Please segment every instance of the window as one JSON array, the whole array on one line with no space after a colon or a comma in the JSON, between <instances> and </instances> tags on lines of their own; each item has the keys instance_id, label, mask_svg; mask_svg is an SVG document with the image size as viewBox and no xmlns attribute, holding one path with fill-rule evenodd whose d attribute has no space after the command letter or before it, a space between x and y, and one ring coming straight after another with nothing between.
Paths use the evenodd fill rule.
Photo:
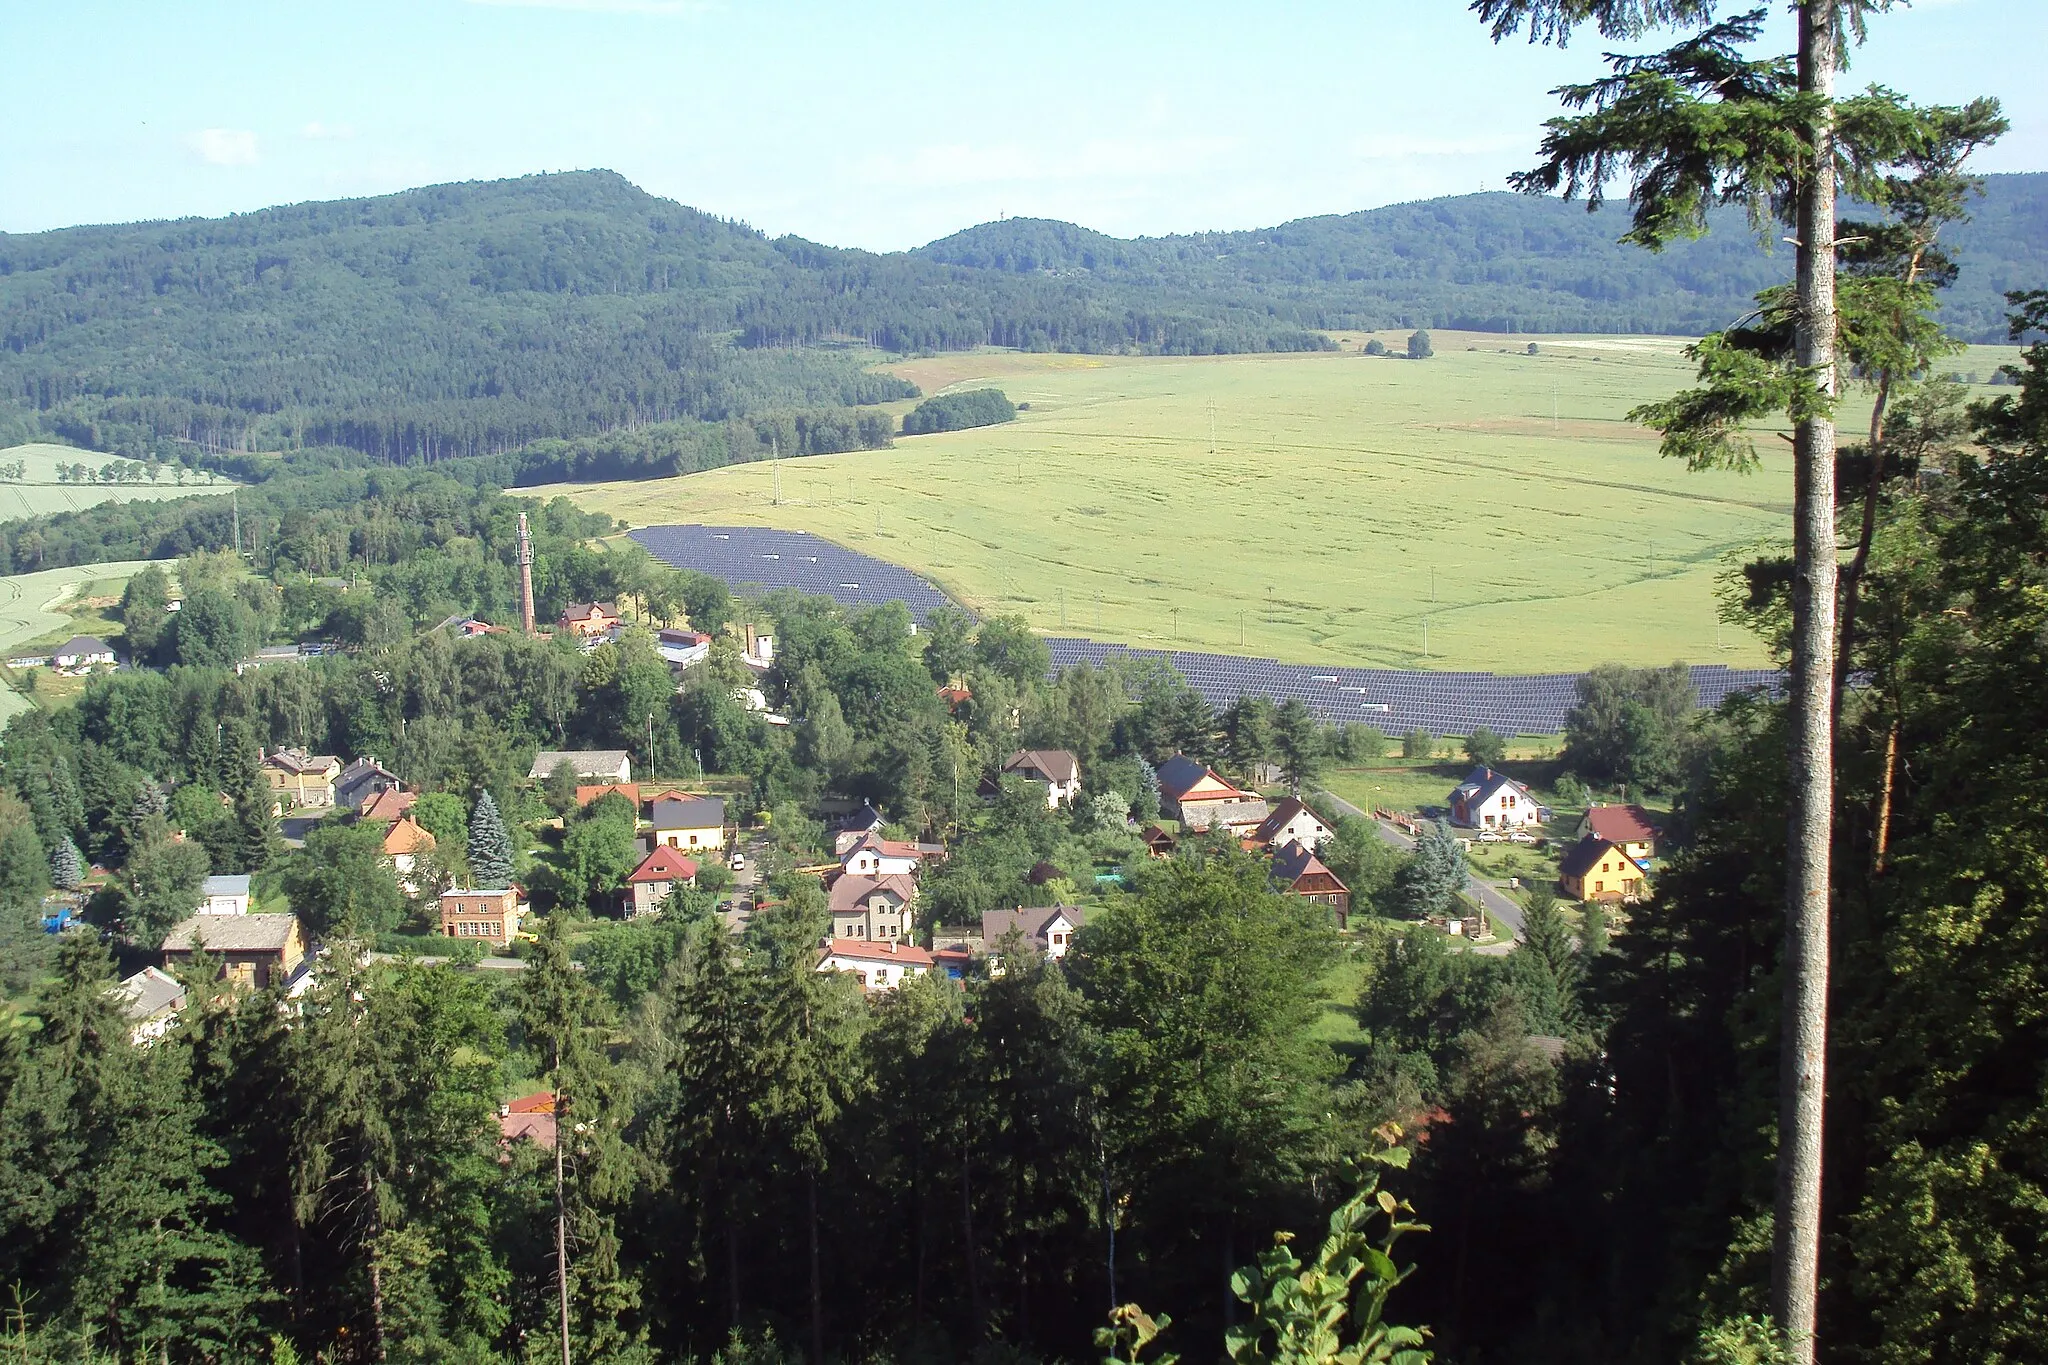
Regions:
<instances>
[{"instance_id":1,"label":"window","mask_svg":"<svg viewBox=\"0 0 2048 1365\"><path fill-rule=\"evenodd\" d=\"M1604 891L1604 881L1595 881L1595 892Z\"/></svg>"}]
</instances>

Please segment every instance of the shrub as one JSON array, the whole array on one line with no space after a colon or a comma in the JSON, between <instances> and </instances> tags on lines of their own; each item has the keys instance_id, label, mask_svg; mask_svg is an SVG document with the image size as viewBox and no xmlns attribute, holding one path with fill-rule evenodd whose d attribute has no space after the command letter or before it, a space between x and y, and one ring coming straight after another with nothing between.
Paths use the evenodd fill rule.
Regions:
<instances>
[{"instance_id":1,"label":"shrub","mask_svg":"<svg viewBox=\"0 0 2048 1365\"><path fill-rule=\"evenodd\" d=\"M904 435L917 435L987 426L1014 420L1017 410L999 389L983 389L960 393L940 395L922 403L904 418L902 428Z\"/></svg>"},{"instance_id":2,"label":"shrub","mask_svg":"<svg viewBox=\"0 0 2048 1365\"><path fill-rule=\"evenodd\" d=\"M1369 356L1383 356L1387 354L1387 348L1383 342L1375 338L1368 341L1364 348L1364 353Z\"/></svg>"},{"instance_id":3,"label":"shrub","mask_svg":"<svg viewBox=\"0 0 2048 1365\"><path fill-rule=\"evenodd\" d=\"M1402 742L1402 753L1405 758L1426 760L1435 757L1436 745L1434 736L1426 730L1418 728L1409 730L1404 736Z\"/></svg>"},{"instance_id":4,"label":"shrub","mask_svg":"<svg viewBox=\"0 0 2048 1365\"><path fill-rule=\"evenodd\" d=\"M1418 329L1409 336L1407 344L1407 353L1409 359L1422 359L1429 358L1434 354L1429 333L1425 330Z\"/></svg>"}]
</instances>

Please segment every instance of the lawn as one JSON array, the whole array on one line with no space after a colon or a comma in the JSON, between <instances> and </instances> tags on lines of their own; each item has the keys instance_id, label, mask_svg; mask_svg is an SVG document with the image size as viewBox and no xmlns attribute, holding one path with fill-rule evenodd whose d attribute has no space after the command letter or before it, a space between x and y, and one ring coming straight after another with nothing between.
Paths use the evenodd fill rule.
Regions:
<instances>
[{"instance_id":1,"label":"lawn","mask_svg":"<svg viewBox=\"0 0 2048 1365\"><path fill-rule=\"evenodd\" d=\"M95 633L108 619L101 608L85 606L80 614L57 609L75 601L82 603L118 596L127 579L148 565L149 560L85 565L0 578L0 659L21 653L23 646L43 639L56 644L76 633ZM34 705L17 687L25 680L13 671L0 668L9 686L0 687L0 724ZM65 680L50 678L46 684L61 691Z\"/></svg>"},{"instance_id":2,"label":"lawn","mask_svg":"<svg viewBox=\"0 0 2048 1365\"><path fill-rule=\"evenodd\" d=\"M187 484L180 486L175 481L174 466L165 466L161 482L111 485L59 483L57 473L58 466L82 463L96 470L115 458L106 454L48 443L33 443L0 449L0 466L20 461L26 466L24 481L0 483L0 520L80 510L108 501L159 500L228 490L233 482L216 475L186 471Z\"/></svg>"},{"instance_id":3,"label":"lawn","mask_svg":"<svg viewBox=\"0 0 2048 1365\"><path fill-rule=\"evenodd\" d=\"M1441 332L1429 362L1364 357L1354 336L1340 353L1180 358L965 353L892 365L929 392L996 384L1027 409L1014 424L898 440L896 449L779 461L778 471L759 463L666 480L537 488L639 525L697 522L801 528L919 571L979 611L1024 614L1038 629L1133 642L1372 666L1515 671L1576 670L1601 661L1765 663L1758 643L1717 625L1714 577L1747 548L1788 530L1789 459L1781 440L1762 438L1760 473L1693 473L1658 455L1653 435L1624 421L1629 408L1684 386L1691 374L1674 338L1534 338ZM1989 370L2010 349L1982 348L1957 365ZM1854 427L1862 404L1849 400L1842 418Z\"/></svg>"}]
</instances>

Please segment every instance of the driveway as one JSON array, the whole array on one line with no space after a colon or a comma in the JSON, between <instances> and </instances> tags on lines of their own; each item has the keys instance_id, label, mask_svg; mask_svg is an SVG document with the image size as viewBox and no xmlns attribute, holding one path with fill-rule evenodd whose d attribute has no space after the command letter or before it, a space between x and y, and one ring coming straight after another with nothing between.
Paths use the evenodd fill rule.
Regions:
<instances>
[{"instance_id":1,"label":"driveway","mask_svg":"<svg viewBox=\"0 0 2048 1365\"><path fill-rule=\"evenodd\" d=\"M1491 885L1475 876L1468 876L1466 893L1485 908L1487 912L1510 927L1517 941L1524 937L1524 917L1520 905ZM1412 838L1385 821L1377 820L1367 812L1325 790L1318 795L1343 812L1371 823L1383 841L1405 851L1412 851L1416 843ZM1505 944L1494 950L1505 951Z\"/></svg>"}]
</instances>

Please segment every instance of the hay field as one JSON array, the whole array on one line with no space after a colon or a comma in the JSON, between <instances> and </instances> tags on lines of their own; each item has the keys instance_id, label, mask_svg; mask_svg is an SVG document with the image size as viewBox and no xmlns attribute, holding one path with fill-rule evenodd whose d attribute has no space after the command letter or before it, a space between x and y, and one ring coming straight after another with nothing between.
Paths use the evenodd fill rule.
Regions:
<instances>
[{"instance_id":1,"label":"hay field","mask_svg":"<svg viewBox=\"0 0 2048 1365\"><path fill-rule=\"evenodd\" d=\"M54 609L70 600L87 584L104 593L118 594L127 581L152 561L128 561L92 564L0 578L0 660L19 652L20 645L54 633L73 634L74 617ZM0 725L34 705L24 693L11 686L0 687ZM10 683L22 681L11 669L5 672Z\"/></svg>"},{"instance_id":2,"label":"hay field","mask_svg":"<svg viewBox=\"0 0 2048 1365\"><path fill-rule=\"evenodd\" d=\"M232 481L220 477L188 472L186 486L175 485L168 467L160 483L106 485L59 483L56 471L59 466L82 463L96 470L115 457L72 447L40 442L0 449L0 465L21 461L26 465L24 482L0 482L0 520L80 510L109 501L126 502L184 497L198 493L227 491ZM200 481L211 476L211 484Z\"/></svg>"},{"instance_id":3,"label":"hay field","mask_svg":"<svg viewBox=\"0 0 2048 1365\"><path fill-rule=\"evenodd\" d=\"M667 480L538 488L639 525L706 522L804 529L919 571L982 612L1022 612L1038 629L1132 642L1371 666L1508 671L1577 670L1603 661L1764 663L1757 642L1718 626L1713 580L1746 547L1788 533L1790 464L1784 442L1767 435L1759 474L1693 473L1657 454L1654 436L1622 420L1629 408L1685 386L1691 372L1671 337L1537 338L1439 332L1429 362L1364 357L1352 335L1338 354L1159 358L968 352L892 365L930 393L993 384L1030 409L1005 426L897 440L896 449L752 464ZM1860 400L1846 401L1845 424L1865 421Z\"/></svg>"}]
</instances>

